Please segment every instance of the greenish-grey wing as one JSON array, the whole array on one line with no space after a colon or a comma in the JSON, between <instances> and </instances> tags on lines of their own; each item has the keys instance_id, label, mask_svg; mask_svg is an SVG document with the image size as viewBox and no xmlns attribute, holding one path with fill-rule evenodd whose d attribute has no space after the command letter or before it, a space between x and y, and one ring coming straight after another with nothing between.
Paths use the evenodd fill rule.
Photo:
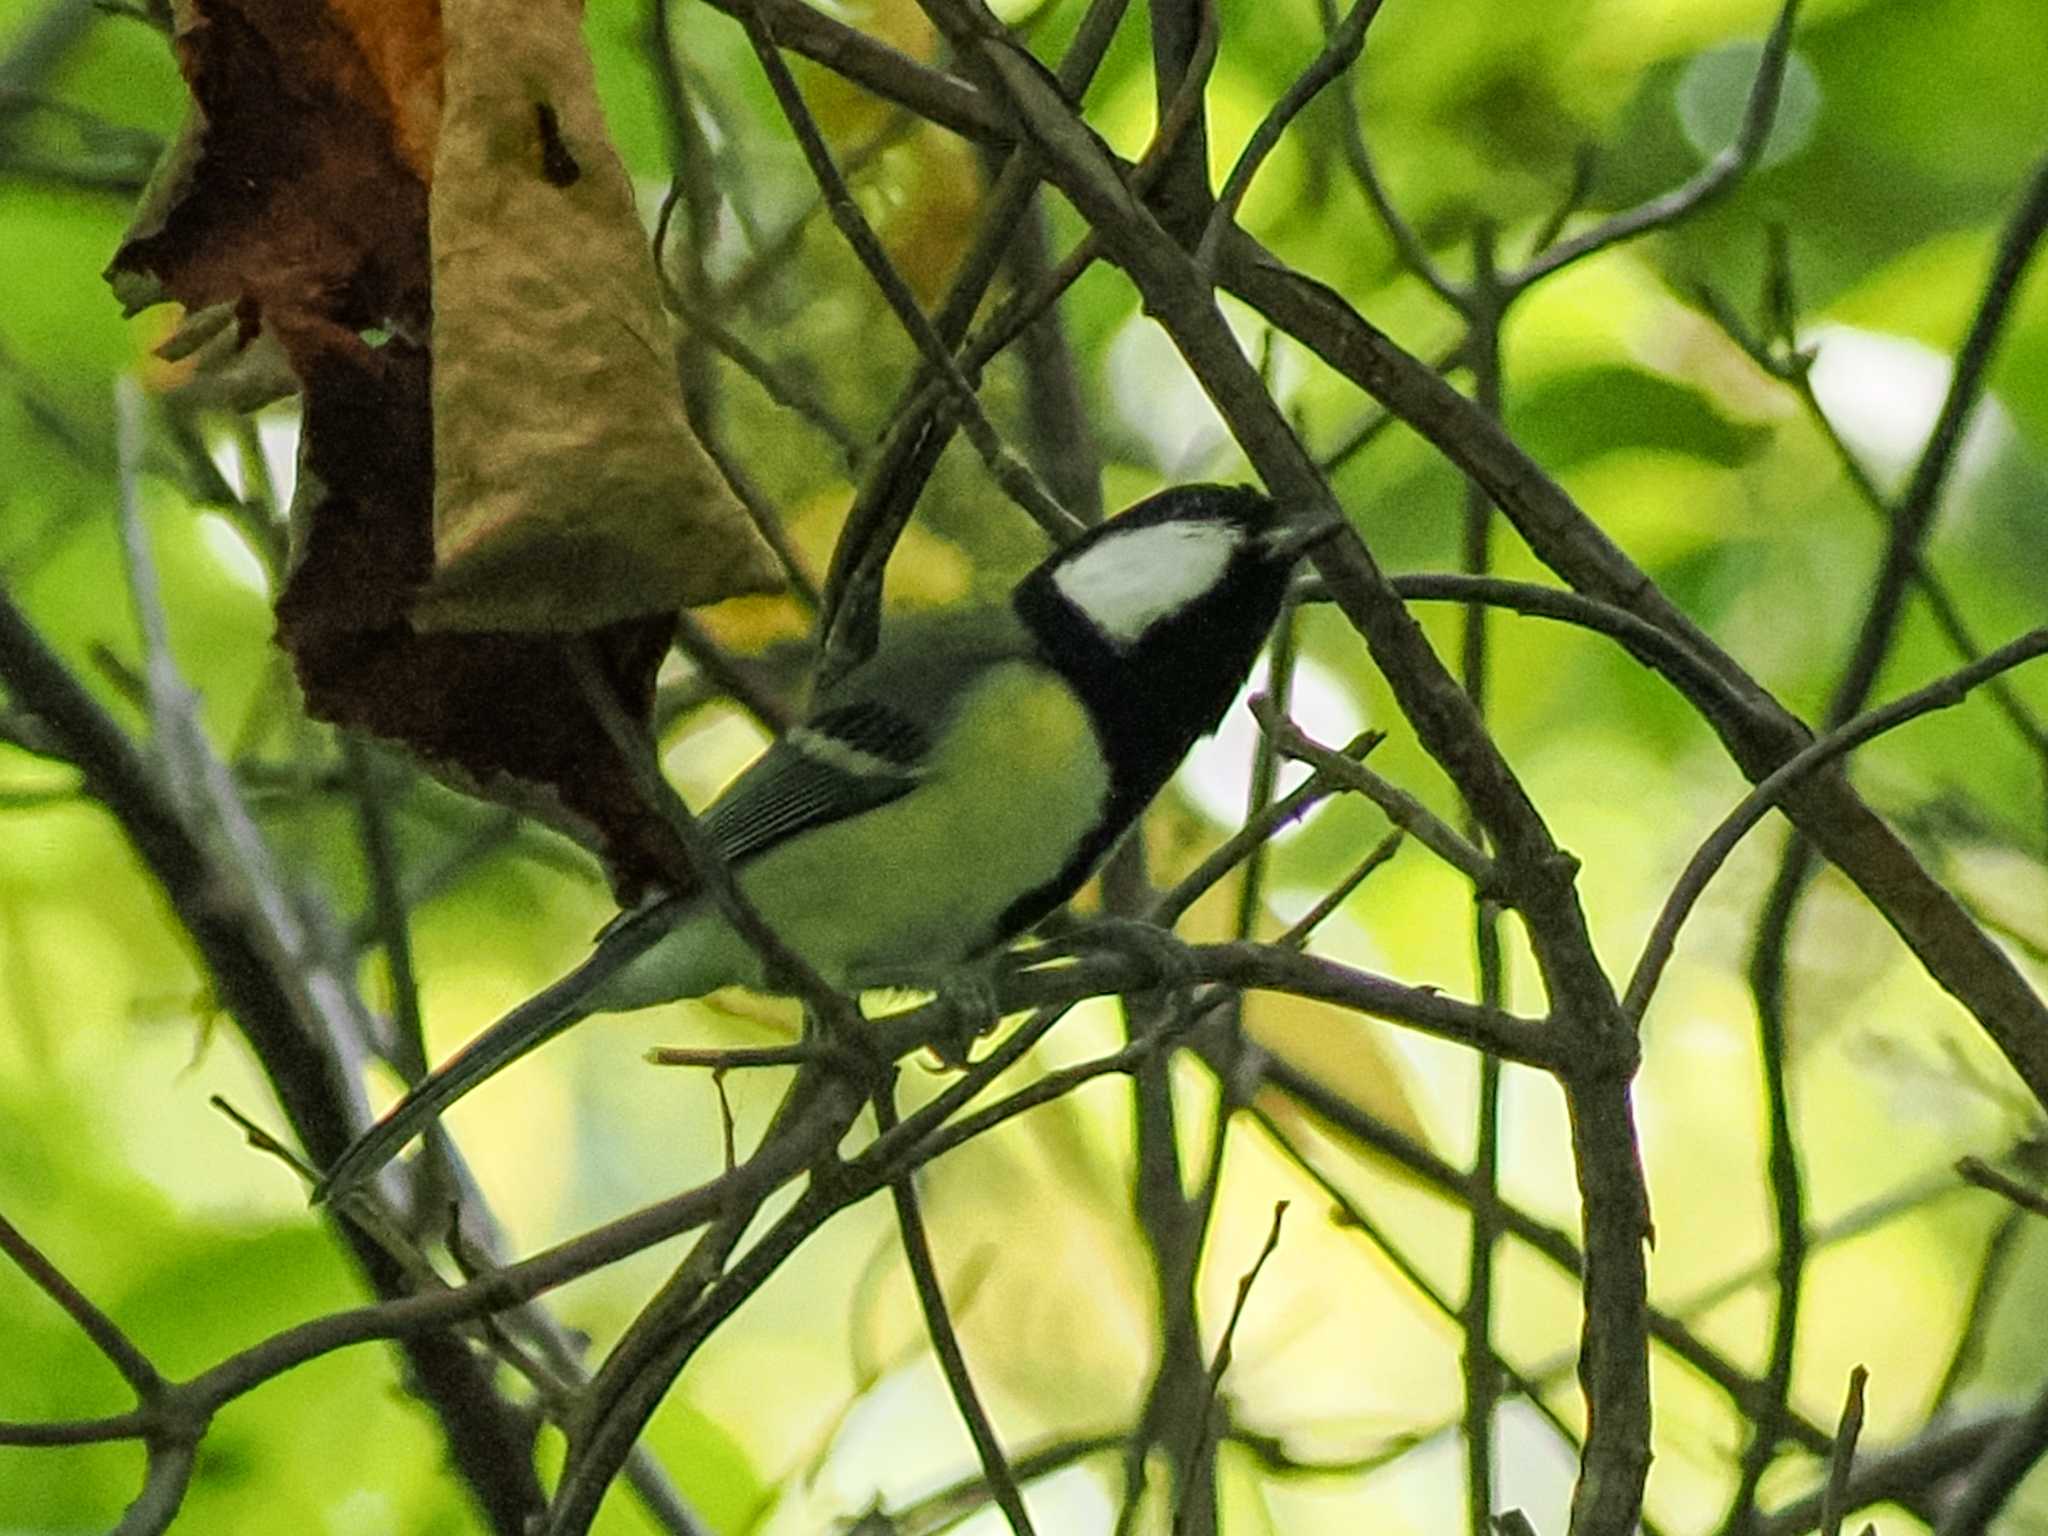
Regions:
<instances>
[{"instance_id":1,"label":"greenish-grey wing","mask_svg":"<svg viewBox=\"0 0 2048 1536\"><path fill-rule=\"evenodd\" d=\"M829 709L793 728L740 776L704 814L703 827L728 862L736 865L802 832L879 807L908 793L922 777L931 742L926 728L900 712L876 701L860 701Z\"/></svg>"}]
</instances>

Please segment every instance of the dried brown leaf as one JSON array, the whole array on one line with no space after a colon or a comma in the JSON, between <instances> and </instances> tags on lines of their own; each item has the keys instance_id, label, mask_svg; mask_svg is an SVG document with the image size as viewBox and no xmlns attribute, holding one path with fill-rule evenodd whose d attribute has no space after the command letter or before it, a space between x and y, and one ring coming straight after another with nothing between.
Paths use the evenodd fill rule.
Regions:
<instances>
[{"instance_id":1,"label":"dried brown leaf","mask_svg":"<svg viewBox=\"0 0 2048 1536\"><path fill-rule=\"evenodd\" d=\"M575 629L780 586L775 560L687 426L676 381L671 334L627 175L608 144L575 5L561 0L446 0L445 102L430 199L434 299L435 539L438 572L412 609L421 628Z\"/></svg>"},{"instance_id":2,"label":"dried brown leaf","mask_svg":"<svg viewBox=\"0 0 2048 1536\"><path fill-rule=\"evenodd\" d=\"M443 8L429 0L177 0L175 44L196 104L107 273L130 310L174 298L191 312L171 342L245 405L275 385L264 351L279 348L306 396L290 577L278 605L280 639L293 656L311 714L403 741L465 787L546 815L604 851L627 886L676 869L675 849L588 712L567 664L570 645L594 638L624 699L645 715L679 602L761 588L769 559L683 425L650 263L621 171L605 142L572 8L456 6L450 25L485 29L487 53L457 51L455 128L443 144ZM418 599L436 578L436 512L468 533L457 577L433 588L437 619L505 629L544 621L563 633L421 633ZM430 185L438 169L449 181L433 222L456 209L448 260L429 263ZM526 115L505 123L481 105L496 90L526 91ZM576 233L541 249L535 220L569 226L563 207L580 209ZM453 329L434 318L429 284L447 277ZM557 132L546 135L534 104L550 104ZM529 487L524 504L500 494L515 479ZM473 81L476 71L504 71L502 87Z\"/></svg>"},{"instance_id":3,"label":"dried brown leaf","mask_svg":"<svg viewBox=\"0 0 2048 1536\"><path fill-rule=\"evenodd\" d=\"M386 328L424 336L428 310L425 178L401 148L392 95L373 64L401 53L432 58L420 35L439 37L432 0L386 0L370 8L378 37L415 39L410 44L376 43L370 52L337 12L298 0L177 0L174 41L196 108L155 174L107 275L130 312L170 296L190 307L233 304L246 337L263 321L306 313L355 329ZM406 97L438 96L438 75L408 87Z\"/></svg>"},{"instance_id":4,"label":"dried brown leaf","mask_svg":"<svg viewBox=\"0 0 2048 1536\"><path fill-rule=\"evenodd\" d=\"M397 338L373 349L344 332L318 347L301 337L293 350L314 360L304 376L306 427L294 521L303 529L300 558L278 603L279 636L291 653L310 708L324 718L405 742L456 783L544 818L604 850L628 887L675 871L681 860L664 822L645 813L625 764L611 751L569 668L563 637L500 633L419 634L407 619L408 596L432 567L428 359L424 350ZM671 620L660 615L604 626L592 635L627 706L644 717L651 707L654 675L670 641Z\"/></svg>"}]
</instances>

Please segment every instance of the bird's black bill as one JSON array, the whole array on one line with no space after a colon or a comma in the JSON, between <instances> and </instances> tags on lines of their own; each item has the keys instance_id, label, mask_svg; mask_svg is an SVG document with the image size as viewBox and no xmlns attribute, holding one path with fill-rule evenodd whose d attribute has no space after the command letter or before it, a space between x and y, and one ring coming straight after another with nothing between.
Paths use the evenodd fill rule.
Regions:
<instances>
[{"instance_id":1,"label":"bird's black bill","mask_svg":"<svg viewBox=\"0 0 2048 1536\"><path fill-rule=\"evenodd\" d=\"M311 1192L313 1204L331 1201L366 1183L444 1110L507 1065L540 1046L593 1011L588 1000L601 985L653 946L675 922L675 902L666 900L635 912L608 930L587 962L504 1016L416 1086L395 1108L348 1147Z\"/></svg>"}]
</instances>

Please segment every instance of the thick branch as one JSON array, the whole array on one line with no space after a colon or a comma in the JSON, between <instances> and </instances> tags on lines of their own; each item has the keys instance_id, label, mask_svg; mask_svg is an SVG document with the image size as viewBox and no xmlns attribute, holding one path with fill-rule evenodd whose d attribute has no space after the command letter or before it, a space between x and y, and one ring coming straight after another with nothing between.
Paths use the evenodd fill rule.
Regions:
<instances>
[{"instance_id":1,"label":"thick branch","mask_svg":"<svg viewBox=\"0 0 2048 1536\"><path fill-rule=\"evenodd\" d=\"M338 1027L325 1011L350 989L296 936L280 932L263 906L237 899L243 881L224 870L185 824L134 745L48 647L5 593L0 591L0 672L17 702L35 712L54 734L62 752L84 772L88 789L116 818L195 943L220 1001L248 1038L309 1157L324 1164L338 1156L368 1117L359 1087L344 1069L339 1052L326 1047ZM455 1462L498 1531L523 1536L525 1521L543 1502L530 1457L531 1425L497 1394L490 1366L451 1337L419 1337L406 1345L414 1380L443 1423ZM401 1267L359 1230L344 1222L336 1226L377 1294L404 1295L411 1285Z\"/></svg>"},{"instance_id":2,"label":"thick branch","mask_svg":"<svg viewBox=\"0 0 2048 1536\"><path fill-rule=\"evenodd\" d=\"M1746 776L1758 782L1809 743L1809 731L1688 618L1512 439L1426 365L1398 347L1330 289L1288 268L1245 236L1223 244L1221 269L1226 286L1400 416L1484 488L1542 560L1584 595L1615 604L1676 636L1727 681L1735 697L1706 717ZM2048 1104L2048 1009L2007 956L1838 774L1823 772L1794 789L1782 807L1804 834L1857 885L1935 979L1974 1015L2036 1097Z\"/></svg>"}]
</instances>

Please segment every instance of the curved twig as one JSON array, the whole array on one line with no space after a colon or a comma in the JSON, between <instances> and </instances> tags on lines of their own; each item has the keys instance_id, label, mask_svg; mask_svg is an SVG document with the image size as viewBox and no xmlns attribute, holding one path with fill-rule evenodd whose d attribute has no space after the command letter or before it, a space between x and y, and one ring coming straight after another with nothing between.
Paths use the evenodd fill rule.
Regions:
<instances>
[{"instance_id":1,"label":"curved twig","mask_svg":"<svg viewBox=\"0 0 2048 1536\"><path fill-rule=\"evenodd\" d=\"M1640 1021L1670 956L1678 931L1711 878L1744 835L1800 781L1869 740L1922 715L1959 704L1981 682L2048 652L2048 627L2025 634L1981 659L1881 708L1870 712L1817 739L1761 781L1720 823L1688 863L1658 917L1624 995L1630 1018Z\"/></svg>"},{"instance_id":2,"label":"curved twig","mask_svg":"<svg viewBox=\"0 0 2048 1536\"><path fill-rule=\"evenodd\" d=\"M1573 237L1550 247L1519 271L1502 279L1509 290L1522 290L1592 254L1680 220L1727 194L1761 156L1775 119L1791 47L1791 39L1800 0L1786 0L1769 35L1765 41L1737 137L1684 184L1611 217Z\"/></svg>"}]
</instances>

